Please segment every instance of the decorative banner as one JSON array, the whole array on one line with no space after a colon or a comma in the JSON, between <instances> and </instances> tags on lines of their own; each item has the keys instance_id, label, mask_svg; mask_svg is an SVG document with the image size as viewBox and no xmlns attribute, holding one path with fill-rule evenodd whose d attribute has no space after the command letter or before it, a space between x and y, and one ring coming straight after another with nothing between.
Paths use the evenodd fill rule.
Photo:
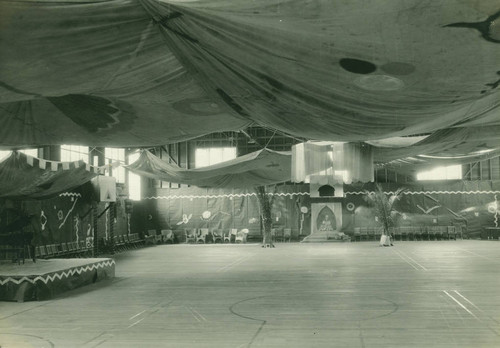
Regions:
<instances>
[{"instance_id":1,"label":"decorative banner","mask_svg":"<svg viewBox=\"0 0 500 348\"><path fill-rule=\"evenodd\" d=\"M39 163L39 168L45 170L46 168L46 160L42 159L38 159Z\"/></svg>"},{"instance_id":2,"label":"decorative banner","mask_svg":"<svg viewBox=\"0 0 500 348\"><path fill-rule=\"evenodd\" d=\"M76 168L80 167L83 161L76 161L66 162L56 161L52 161L23 154L26 159L26 163L31 166L35 166L35 160L38 161L39 168L44 170L47 169L47 164L50 163L50 171L58 171L60 164L63 170L68 170L72 168L70 167ZM105 174L107 170L118 167L122 164L118 161L113 162L102 166L93 166L86 163L86 170L91 172L91 170L95 173ZM13 152L17 158L21 158L21 153L15 151Z\"/></svg>"}]
</instances>

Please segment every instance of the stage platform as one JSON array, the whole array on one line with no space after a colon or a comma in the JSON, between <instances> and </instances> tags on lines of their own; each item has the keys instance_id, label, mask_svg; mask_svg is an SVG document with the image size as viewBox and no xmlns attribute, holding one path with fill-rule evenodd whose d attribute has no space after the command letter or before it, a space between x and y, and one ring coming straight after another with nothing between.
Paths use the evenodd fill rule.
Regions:
<instances>
[{"instance_id":1,"label":"stage platform","mask_svg":"<svg viewBox=\"0 0 500 348\"><path fill-rule=\"evenodd\" d=\"M31 260L26 260L25 264L19 265L10 261L4 261L0 262L0 301L17 301L19 302L50 299L57 295L67 291L105 279L113 278L115 274L115 260L108 258L77 258L75 259L38 259L36 263Z\"/></svg>"}]
</instances>

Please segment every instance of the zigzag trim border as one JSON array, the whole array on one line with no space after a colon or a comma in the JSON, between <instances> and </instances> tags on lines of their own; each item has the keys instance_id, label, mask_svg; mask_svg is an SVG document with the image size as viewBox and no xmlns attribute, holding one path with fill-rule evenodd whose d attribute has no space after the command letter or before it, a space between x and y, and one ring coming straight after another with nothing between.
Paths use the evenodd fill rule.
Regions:
<instances>
[{"instance_id":1,"label":"zigzag trim border","mask_svg":"<svg viewBox=\"0 0 500 348\"><path fill-rule=\"evenodd\" d=\"M116 264L114 260L109 261L103 261L89 265L70 269L61 273L56 273L52 275L45 276L38 276L32 279L25 276L19 279L17 279L10 277L0 281L0 285L4 285L10 282L18 285L25 281L34 284L38 281L41 281L45 284L52 282L57 278L60 280L66 278L75 274L79 274L101 268L108 267L112 266Z\"/></svg>"},{"instance_id":2,"label":"zigzag trim border","mask_svg":"<svg viewBox=\"0 0 500 348\"><path fill-rule=\"evenodd\" d=\"M400 194L405 195L437 194L496 194L500 193L500 191L409 191L405 191ZM363 195L367 193L364 191L357 191L355 192L345 192L345 194L356 195ZM390 191L386 192L383 194L392 195L396 192ZM369 191L369 193L374 193L374 191Z\"/></svg>"},{"instance_id":3,"label":"zigzag trim border","mask_svg":"<svg viewBox=\"0 0 500 348\"><path fill-rule=\"evenodd\" d=\"M256 196L256 193L243 193L241 194L233 194L211 195L182 195L162 196L158 196L144 197L144 199L154 200L163 199L181 199L185 198L190 199L195 199L218 198L226 198L245 197ZM293 193L269 193L269 195L282 196L290 196L288 197L310 195L308 192L295 192Z\"/></svg>"},{"instance_id":4,"label":"zigzag trim border","mask_svg":"<svg viewBox=\"0 0 500 348\"><path fill-rule=\"evenodd\" d=\"M80 197L81 197L83 196L79 193L69 192L65 192L58 195L60 196L58 197L65 196Z\"/></svg>"},{"instance_id":5,"label":"zigzag trim border","mask_svg":"<svg viewBox=\"0 0 500 348\"><path fill-rule=\"evenodd\" d=\"M161 196L156 196L144 197L144 199L153 200L168 199L196 199L219 198L224 198L245 197L256 196L256 193L244 193L240 194L233 194L211 195L183 195ZM414 195L437 194L500 194L500 191L481 191L476 191L405 191L401 193L404 195ZM301 196L308 196L311 194L308 192L296 192L292 193L268 193L271 195L286 197ZM364 195L367 193L364 191L355 191L351 192L343 192L347 195ZM386 191L385 194L392 195L396 192L392 191ZM369 191L369 193L374 193L374 191Z\"/></svg>"}]
</instances>

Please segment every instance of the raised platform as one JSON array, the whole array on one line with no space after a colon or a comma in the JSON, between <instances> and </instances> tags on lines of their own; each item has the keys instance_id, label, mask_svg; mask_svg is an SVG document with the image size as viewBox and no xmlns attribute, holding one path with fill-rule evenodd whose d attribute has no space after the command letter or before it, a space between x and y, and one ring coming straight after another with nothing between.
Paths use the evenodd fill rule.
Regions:
<instances>
[{"instance_id":1,"label":"raised platform","mask_svg":"<svg viewBox=\"0 0 500 348\"><path fill-rule=\"evenodd\" d=\"M113 278L115 274L115 260L108 258L84 258L80 259L55 259L43 260L39 259L36 263L27 259L25 264L18 265L9 261L4 261L0 263L0 301L16 301L20 302L36 300L47 300L52 298L56 295L85 285L91 284L104 279Z\"/></svg>"},{"instance_id":2,"label":"raised platform","mask_svg":"<svg viewBox=\"0 0 500 348\"><path fill-rule=\"evenodd\" d=\"M330 243L347 242L351 242L350 237L342 233L342 234L336 231L331 232L325 231L318 231L304 238L301 242L302 243Z\"/></svg>"}]
</instances>

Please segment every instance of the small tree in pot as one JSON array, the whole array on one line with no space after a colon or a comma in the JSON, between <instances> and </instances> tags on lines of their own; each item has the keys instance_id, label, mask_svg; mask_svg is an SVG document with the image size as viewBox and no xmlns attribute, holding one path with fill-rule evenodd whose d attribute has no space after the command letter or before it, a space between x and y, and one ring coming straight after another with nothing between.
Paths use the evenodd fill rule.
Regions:
<instances>
[{"instance_id":1,"label":"small tree in pot","mask_svg":"<svg viewBox=\"0 0 500 348\"><path fill-rule=\"evenodd\" d=\"M380 184L376 184L376 188L373 192L365 191L366 195L365 198L369 205L373 207L375 213L383 227L383 231L380 242L381 245L392 245L389 229L395 225L400 214L394 207L395 202L400 198L400 196L405 189L401 188L397 189L393 194L387 195L383 190Z\"/></svg>"}]
</instances>

